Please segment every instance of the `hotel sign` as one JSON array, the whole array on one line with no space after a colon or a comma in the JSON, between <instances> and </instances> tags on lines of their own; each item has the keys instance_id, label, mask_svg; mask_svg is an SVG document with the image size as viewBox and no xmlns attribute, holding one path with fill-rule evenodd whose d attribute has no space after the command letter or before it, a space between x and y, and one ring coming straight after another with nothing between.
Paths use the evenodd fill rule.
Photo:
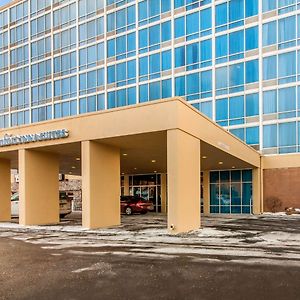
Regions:
<instances>
[{"instance_id":1,"label":"hotel sign","mask_svg":"<svg viewBox=\"0 0 300 300\"><path fill-rule=\"evenodd\" d=\"M65 129L61 129L59 130L45 131L45 132L30 134L21 135L17 135L5 134L3 138L0 138L0 147L4 147L13 145L17 145L30 143L43 141L60 139L67 138L69 135L69 131Z\"/></svg>"}]
</instances>

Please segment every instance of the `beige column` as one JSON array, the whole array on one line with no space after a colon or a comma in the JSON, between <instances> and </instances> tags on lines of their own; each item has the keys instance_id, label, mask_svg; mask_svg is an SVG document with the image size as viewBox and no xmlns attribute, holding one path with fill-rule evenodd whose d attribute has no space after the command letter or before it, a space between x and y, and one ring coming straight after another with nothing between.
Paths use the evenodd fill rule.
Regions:
<instances>
[{"instance_id":1,"label":"beige column","mask_svg":"<svg viewBox=\"0 0 300 300\"><path fill-rule=\"evenodd\" d=\"M82 223L84 228L98 228L111 226L120 224L120 150L117 148L91 141L84 141L82 144Z\"/></svg>"},{"instance_id":2,"label":"beige column","mask_svg":"<svg viewBox=\"0 0 300 300\"><path fill-rule=\"evenodd\" d=\"M167 213L167 174L163 173L162 175L161 173L161 212L163 213Z\"/></svg>"},{"instance_id":3,"label":"beige column","mask_svg":"<svg viewBox=\"0 0 300 300\"><path fill-rule=\"evenodd\" d=\"M8 160L0 159L0 222L5 221L10 221L11 219L11 205L10 201L11 193L11 178L10 161Z\"/></svg>"},{"instance_id":4,"label":"beige column","mask_svg":"<svg viewBox=\"0 0 300 300\"><path fill-rule=\"evenodd\" d=\"M49 153L30 150L19 150L19 223L23 225L32 225L53 224L59 222L59 183L58 179L59 169L59 161L56 155Z\"/></svg>"},{"instance_id":5,"label":"beige column","mask_svg":"<svg viewBox=\"0 0 300 300\"><path fill-rule=\"evenodd\" d=\"M176 233L185 232L200 228L200 144L200 140L180 130L175 129L167 131L167 165L168 187L168 228L171 233Z\"/></svg>"},{"instance_id":6,"label":"beige column","mask_svg":"<svg viewBox=\"0 0 300 300\"><path fill-rule=\"evenodd\" d=\"M124 175L124 194L125 196L129 195L129 175Z\"/></svg>"},{"instance_id":7,"label":"beige column","mask_svg":"<svg viewBox=\"0 0 300 300\"><path fill-rule=\"evenodd\" d=\"M203 174L203 210L205 216L208 216L210 213L210 185L209 180L210 172L208 171L204 171Z\"/></svg>"},{"instance_id":8,"label":"beige column","mask_svg":"<svg viewBox=\"0 0 300 300\"><path fill-rule=\"evenodd\" d=\"M262 206L261 187L261 169L259 168L254 168L252 171L252 191L253 209L253 214L257 215L262 213Z\"/></svg>"}]
</instances>

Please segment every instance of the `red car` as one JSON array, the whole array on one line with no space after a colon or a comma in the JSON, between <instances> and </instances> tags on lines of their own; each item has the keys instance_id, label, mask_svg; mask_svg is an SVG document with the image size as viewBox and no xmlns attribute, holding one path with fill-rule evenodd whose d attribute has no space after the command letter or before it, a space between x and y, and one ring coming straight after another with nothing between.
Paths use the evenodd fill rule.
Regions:
<instances>
[{"instance_id":1,"label":"red car","mask_svg":"<svg viewBox=\"0 0 300 300\"><path fill-rule=\"evenodd\" d=\"M131 215L134 213L146 214L149 210L153 210L154 209L153 204L152 202L144 200L143 198L135 196L121 196L121 213L125 213L127 215Z\"/></svg>"}]
</instances>

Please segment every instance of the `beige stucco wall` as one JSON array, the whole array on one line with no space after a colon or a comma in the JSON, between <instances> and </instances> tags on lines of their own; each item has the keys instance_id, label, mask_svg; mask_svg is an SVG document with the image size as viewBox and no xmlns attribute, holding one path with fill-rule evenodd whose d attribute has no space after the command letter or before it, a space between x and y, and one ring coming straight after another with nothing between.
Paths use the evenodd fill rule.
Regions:
<instances>
[{"instance_id":1,"label":"beige stucco wall","mask_svg":"<svg viewBox=\"0 0 300 300\"><path fill-rule=\"evenodd\" d=\"M11 218L11 205L10 201L11 193L10 184L11 180L10 161L8 160L1 160L0 158L0 221L9 221Z\"/></svg>"},{"instance_id":2,"label":"beige stucco wall","mask_svg":"<svg viewBox=\"0 0 300 300\"><path fill-rule=\"evenodd\" d=\"M25 225L32 225L51 224L59 222L59 185L58 178L59 170L58 157L50 153L45 153L37 151L25 150L19 150L19 178L20 182L19 189L19 209L20 213L19 220L20 224Z\"/></svg>"}]
</instances>

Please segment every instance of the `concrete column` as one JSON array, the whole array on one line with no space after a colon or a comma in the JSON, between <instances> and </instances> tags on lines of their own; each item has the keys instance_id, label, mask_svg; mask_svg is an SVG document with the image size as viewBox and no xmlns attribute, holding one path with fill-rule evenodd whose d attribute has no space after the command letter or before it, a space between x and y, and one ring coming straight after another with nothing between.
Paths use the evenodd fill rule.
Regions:
<instances>
[{"instance_id":1,"label":"concrete column","mask_svg":"<svg viewBox=\"0 0 300 300\"><path fill-rule=\"evenodd\" d=\"M207 216L210 214L210 184L209 180L210 172L208 171L204 171L203 174L203 201L204 215Z\"/></svg>"},{"instance_id":2,"label":"concrete column","mask_svg":"<svg viewBox=\"0 0 300 300\"><path fill-rule=\"evenodd\" d=\"M41 152L32 150L19 150L19 223L23 225L37 225L59 223L59 182L58 178L59 170L59 161L57 156L50 153Z\"/></svg>"},{"instance_id":3,"label":"concrete column","mask_svg":"<svg viewBox=\"0 0 300 300\"><path fill-rule=\"evenodd\" d=\"M11 196L11 178L10 161L8 160L0 159L0 222L6 221L10 221L11 219L11 202L10 200Z\"/></svg>"},{"instance_id":4,"label":"concrete column","mask_svg":"<svg viewBox=\"0 0 300 300\"><path fill-rule=\"evenodd\" d=\"M124 194L125 196L129 195L129 175L124 175Z\"/></svg>"},{"instance_id":5,"label":"concrete column","mask_svg":"<svg viewBox=\"0 0 300 300\"><path fill-rule=\"evenodd\" d=\"M262 209L261 184L261 169L259 168L254 168L252 171L252 191L253 209L253 214L257 215L262 213Z\"/></svg>"},{"instance_id":6,"label":"concrete column","mask_svg":"<svg viewBox=\"0 0 300 300\"><path fill-rule=\"evenodd\" d=\"M200 140L180 130L175 129L167 131L167 165L168 187L168 228L171 233L176 233L185 232L200 228L200 144Z\"/></svg>"},{"instance_id":7,"label":"concrete column","mask_svg":"<svg viewBox=\"0 0 300 300\"><path fill-rule=\"evenodd\" d=\"M161 212L163 213L167 213L167 174L163 173L162 175L161 173Z\"/></svg>"},{"instance_id":8,"label":"concrete column","mask_svg":"<svg viewBox=\"0 0 300 300\"><path fill-rule=\"evenodd\" d=\"M82 223L84 228L98 228L111 226L120 224L120 149L91 141L84 141L82 144Z\"/></svg>"}]
</instances>

